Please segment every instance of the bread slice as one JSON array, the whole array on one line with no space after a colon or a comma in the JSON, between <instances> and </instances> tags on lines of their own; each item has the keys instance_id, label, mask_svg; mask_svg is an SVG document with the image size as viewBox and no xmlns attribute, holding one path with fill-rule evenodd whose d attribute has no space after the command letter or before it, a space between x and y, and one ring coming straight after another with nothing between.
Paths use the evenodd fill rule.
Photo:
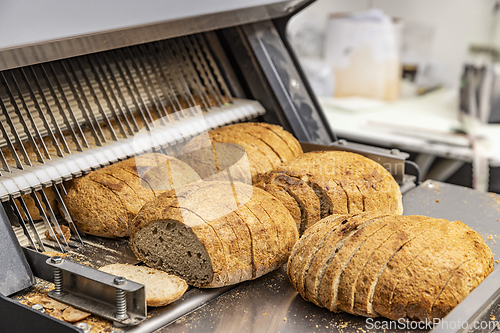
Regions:
<instances>
[{"instance_id":1,"label":"bread slice","mask_svg":"<svg viewBox=\"0 0 500 333\"><path fill-rule=\"evenodd\" d=\"M386 219L389 225L383 229L381 233L377 233L368 239L356 253L341 275L338 290L338 308L343 311L350 313L353 313L354 299L356 291L356 285L358 278L366 264L373 254L375 249L385 242L391 235L404 228L405 224L396 219L392 216L387 216L377 221L377 223L383 223Z\"/></svg>"},{"instance_id":2,"label":"bread slice","mask_svg":"<svg viewBox=\"0 0 500 333\"><path fill-rule=\"evenodd\" d=\"M268 128L264 127L252 122L244 123L241 124L245 131L247 133L258 138L269 146L276 154L280 158L281 162L284 162L294 158L295 157L292 151L287 143L280 137L275 133Z\"/></svg>"},{"instance_id":3,"label":"bread slice","mask_svg":"<svg viewBox=\"0 0 500 333\"><path fill-rule=\"evenodd\" d=\"M290 133L284 130L281 126L272 124L264 123L255 123L259 126L265 127L273 132L283 140L288 146L294 155L295 157L300 156L303 152L302 148L296 138Z\"/></svg>"},{"instance_id":4,"label":"bread slice","mask_svg":"<svg viewBox=\"0 0 500 333\"><path fill-rule=\"evenodd\" d=\"M308 269L308 273L305 277L304 284L304 289L305 299L319 305L318 296L319 287L329 263L334 259L339 251L341 251L345 243L361 230L368 226L373 220L364 215L358 215L352 217L348 222L325 239L321 248L317 251L312 259Z\"/></svg>"},{"instance_id":5,"label":"bread slice","mask_svg":"<svg viewBox=\"0 0 500 333\"><path fill-rule=\"evenodd\" d=\"M337 308L338 288L341 276L344 270L350 262L353 257L370 237L387 226L387 222L378 223L376 222L385 216L378 216L372 213L364 213L361 216L368 221L372 222L365 227L358 230L344 245L333 258L329 259L322 268L325 272L319 283L320 283L317 293L317 297L318 305L325 307L334 312L338 312Z\"/></svg>"},{"instance_id":6,"label":"bread slice","mask_svg":"<svg viewBox=\"0 0 500 333\"><path fill-rule=\"evenodd\" d=\"M389 262L402 248L429 228L433 226L434 221L420 216L412 216L410 217L402 216L398 219L402 225L405 219L412 222L406 224L405 228L392 235L376 249L371 257L366 263L357 279L354 297L353 312L357 314L372 317L379 316L374 310L371 301L379 278Z\"/></svg>"},{"instance_id":7,"label":"bread slice","mask_svg":"<svg viewBox=\"0 0 500 333\"><path fill-rule=\"evenodd\" d=\"M180 298L184 294L188 287L187 283L182 279L176 276L170 275L164 272L144 266L137 266L125 264L112 264L100 268L99 270L114 275L123 277L131 281L145 285L146 295L146 301L147 305L156 307L160 306L164 306L173 302Z\"/></svg>"},{"instance_id":8,"label":"bread slice","mask_svg":"<svg viewBox=\"0 0 500 333\"><path fill-rule=\"evenodd\" d=\"M393 297L394 289L397 285L401 275L406 269L418 256L429 248L431 244L443 242L443 237L447 237L450 227L450 222L443 219L434 219L434 226L413 240L405 246L391 259L378 280L373 297L372 302L374 311L385 317L390 315L390 309L389 305Z\"/></svg>"},{"instance_id":9,"label":"bread slice","mask_svg":"<svg viewBox=\"0 0 500 333\"><path fill-rule=\"evenodd\" d=\"M297 230L300 230L302 219L302 215L303 211L299 207L298 203L286 190L279 186L272 184L268 184L260 182L255 185L255 186L264 190L276 198L287 208L290 213L296 224Z\"/></svg>"},{"instance_id":10,"label":"bread slice","mask_svg":"<svg viewBox=\"0 0 500 333\"><path fill-rule=\"evenodd\" d=\"M343 216L337 217L330 218L325 218L329 220L328 228L322 229L316 234L311 236L308 241L305 242L300 250L296 254L291 264L291 271L295 271L295 284L298 292L305 297L305 282L312 261L317 252L320 251L325 241L330 235L335 233L336 231L344 228L349 222L352 216ZM315 244L315 246L307 246L310 244Z\"/></svg>"},{"instance_id":11,"label":"bread slice","mask_svg":"<svg viewBox=\"0 0 500 333\"><path fill-rule=\"evenodd\" d=\"M311 187L301 180L279 172L271 172L261 178L261 180L268 184L272 184L280 187L287 191L295 200L299 206L301 211L301 222L299 232L301 234L308 228L320 220L320 200Z\"/></svg>"}]
</instances>

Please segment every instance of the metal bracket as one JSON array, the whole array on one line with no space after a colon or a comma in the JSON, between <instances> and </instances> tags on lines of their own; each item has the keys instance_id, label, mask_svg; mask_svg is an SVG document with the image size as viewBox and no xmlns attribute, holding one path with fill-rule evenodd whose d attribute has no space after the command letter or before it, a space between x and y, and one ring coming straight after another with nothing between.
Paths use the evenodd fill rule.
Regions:
<instances>
[{"instance_id":1,"label":"metal bracket","mask_svg":"<svg viewBox=\"0 0 500 333\"><path fill-rule=\"evenodd\" d=\"M304 152L318 151L322 150L339 151L346 151L360 154L377 162L380 164L390 172L398 183L402 184L404 180L405 166L405 160L409 157L408 153L401 152L397 149L386 149L360 144L347 142L346 140L339 140L328 145L322 145L305 142L300 142Z\"/></svg>"},{"instance_id":2,"label":"metal bracket","mask_svg":"<svg viewBox=\"0 0 500 333\"><path fill-rule=\"evenodd\" d=\"M55 289L48 293L49 296L59 301L127 326L133 326L138 324L147 318L147 312L145 290L144 285L127 280L122 277L117 277L113 275L63 259L62 257L56 256L47 259L45 263L53 268L53 278Z\"/></svg>"}]
</instances>

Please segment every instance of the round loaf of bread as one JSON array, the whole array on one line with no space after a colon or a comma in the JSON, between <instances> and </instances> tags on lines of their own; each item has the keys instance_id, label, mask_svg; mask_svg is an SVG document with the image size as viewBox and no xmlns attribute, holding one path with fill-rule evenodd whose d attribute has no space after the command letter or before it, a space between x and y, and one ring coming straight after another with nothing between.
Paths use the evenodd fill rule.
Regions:
<instances>
[{"instance_id":1,"label":"round loaf of bread","mask_svg":"<svg viewBox=\"0 0 500 333\"><path fill-rule=\"evenodd\" d=\"M370 213L344 215L333 215L323 219L307 230L294 247L288 261L287 272L292 284L304 299L335 312L341 311L369 317L383 316L395 320L402 318L421 321L444 317L494 270L494 259L491 251L479 234L460 221L450 221L421 216L381 215Z\"/></svg>"},{"instance_id":2,"label":"round loaf of bread","mask_svg":"<svg viewBox=\"0 0 500 333\"><path fill-rule=\"evenodd\" d=\"M269 183L280 187L295 198L301 211L301 225L299 230L302 232L322 218L334 214L355 214L363 212L372 212L382 214L403 214L402 197L399 186L390 173L380 164L370 159L354 153L339 151L318 151L303 154L296 158L284 163L272 171L259 175L256 186L263 188Z\"/></svg>"},{"instance_id":3,"label":"round loaf of bread","mask_svg":"<svg viewBox=\"0 0 500 333\"><path fill-rule=\"evenodd\" d=\"M129 236L131 223L135 216L146 202L152 200L162 193L176 187L200 180L196 172L183 162L167 155L156 153L150 153L119 162L92 172L85 176L75 179L63 199L68 210L79 230L93 235L112 238Z\"/></svg>"},{"instance_id":4,"label":"round loaf of bread","mask_svg":"<svg viewBox=\"0 0 500 333\"><path fill-rule=\"evenodd\" d=\"M210 168L219 172L224 169L217 169L215 160L219 159L229 162L230 158L222 158L223 148L219 154L219 150L218 146L212 147L211 143L230 143L237 144L243 147L248 159L251 176L254 179L258 174L271 170L284 162L292 159L302 154L302 149L298 141L288 132L278 125L247 122L249 123L240 123L226 126L210 131L208 137L205 133L190 140L182 149L182 153L189 154L189 161L198 161L203 160L202 165L208 163L214 165ZM205 151L207 148L217 150L211 153Z\"/></svg>"},{"instance_id":5,"label":"round loaf of bread","mask_svg":"<svg viewBox=\"0 0 500 333\"><path fill-rule=\"evenodd\" d=\"M279 267L285 263L293 246L299 237L293 218L281 202L263 190L241 183L218 182L212 181L194 183L163 194L143 207L134 220L130 240L130 246L137 257L151 267L179 276L192 285L199 287L220 287L259 277Z\"/></svg>"}]
</instances>

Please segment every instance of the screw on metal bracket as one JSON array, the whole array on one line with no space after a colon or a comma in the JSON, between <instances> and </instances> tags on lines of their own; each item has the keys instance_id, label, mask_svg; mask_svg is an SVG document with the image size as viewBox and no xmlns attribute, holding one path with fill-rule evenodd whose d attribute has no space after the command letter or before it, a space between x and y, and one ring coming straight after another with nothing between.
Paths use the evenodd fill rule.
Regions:
<instances>
[{"instance_id":1,"label":"screw on metal bracket","mask_svg":"<svg viewBox=\"0 0 500 333\"><path fill-rule=\"evenodd\" d=\"M343 145L347 144L347 141L345 139L342 139L338 140L338 142L339 145Z\"/></svg>"},{"instance_id":2,"label":"screw on metal bracket","mask_svg":"<svg viewBox=\"0 0 500 333\"><path fill-rule=\"evenodd\" d=\"M116 318L119 320L123 320L127 318L127 303L126 294L124 290L116 288L116 305L117 309ZM114 282L115 285L123 285L126 281L124 277L115 277Z\"/></svg>"},{"instance_id":3,"label":"screw on metal bracket","mask_svg":"<svg viewBox=\"0 0 500 333\"><path fill-rule=\"evenodd\" d=\"M60 268L54 267L53 270L53 276L55 288L54 293L58 296L62 295L62 287L63 277L62 272ZM60 256L55 256L51 258L51 263L56 264L60 264L63 262L63 258Z\"/></svg>"},{"instance_id":4,"label":"screw on metal bracket","mask_svg":"<svg viewBox=\"0 0 500 333\"><path fill-rule=\"evenodd\" d=\"M295 79L291 79L290 84L291 82L291 87L295 90L297 91L300 90L300 83Z\"/></svg>"},{"instance_id":5,"label":"screw on metal bracket","mask_svg":"<svg viewBox=\"0 0 500 333\"><path fill-rule=\"evenodd\" d=\"M90 332L91 326L86 323L82 323L84 322L80 323L79 323L75 325L78 328L82 330L83 330L84 333L88 333Z\"/></svg>"},{"instance_id":6,"label":"screw on metal bracket","mask_svg":"<svg viewBox=\"0 0 500 333\"><path fill-rule=\"evenodd\" d=\"M396 155L398 155L400 152L400 150L398 149L391 149L391 154Z\"/></svg>"},{"instance_id":7,"label":"screw on metal bracket","mask_svg":"<svg viewBox=\"0 0 500 333\"><path fill-rule=\"evenodd\" d=\"M41 304L35 304L31 306L34 310L37 310L41 312L45 312L44 306Z\"/></svg>"}]
</instances>

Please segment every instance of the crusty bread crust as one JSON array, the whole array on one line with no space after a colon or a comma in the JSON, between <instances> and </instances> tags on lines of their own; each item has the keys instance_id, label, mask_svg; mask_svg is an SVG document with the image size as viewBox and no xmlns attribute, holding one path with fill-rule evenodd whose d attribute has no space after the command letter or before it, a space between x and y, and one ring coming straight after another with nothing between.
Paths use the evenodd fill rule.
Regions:
<instances>
[{"instance_id":1,"label":"crusty bread crust","mask_svg":"<svg viewBox=\"0 0 500 333\"><path fill-rule=\"evenodd\" d=\"M342 310L354 314L373 317L384 316L394 320L405 318L413 320L429 320L443 317L461 301L482 281L493 271L493 255L481 236L460 221L450 222L423 216L409 216L393 215L378 217L374 214L362 214L355 217L351 215L323 219L308 230L296 244L290 258L287 272L293 285L303 298L334 311ZM344 221L332 231L329 221ZM309 270L305 269L309 262ZM305 280L305 288L301 282Z\"/></svg>"}]
</instances>

